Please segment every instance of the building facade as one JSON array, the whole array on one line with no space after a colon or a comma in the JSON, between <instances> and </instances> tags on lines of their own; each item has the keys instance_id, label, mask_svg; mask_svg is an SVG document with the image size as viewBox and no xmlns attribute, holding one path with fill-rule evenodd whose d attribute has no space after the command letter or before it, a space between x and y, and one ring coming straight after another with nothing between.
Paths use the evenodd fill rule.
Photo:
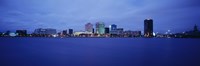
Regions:
<instances>
[{"instance_id":1,"label":"building facade","mask_svg":"<svg viewBox=\"0 0 200 66\"><path fill-rule=\"evenodd\" d=\"M117 25L113 24L111 25L110 26L110 34L117 34Z\"/></svg>"},{"instance_id":2,"label":"building facade","mask_svg":"<svg viewBox=\"0 0 200 66\"><path fill-rule=\"evenodd\" d=\"M68 35L67 30L63 30L62 33L63 35L67 35L67 33Z\"/></svg>"},{"instance_id":3,"label":"building facade","mask_svg":"<svg viewBox=\"0 0 200 66\"><path fill-rule=\"evenodd\" d=\"M69 34L72 35L73 33L73 29L69 29Z\"/></svg>"},{"instance_id":4,"label":"building facade","mask_svg":"<svg viewBox=\"0 0 200 66\"><path fill-rule=\"evenodd\" d=\"M97 22L96 25L96 33L99 34L105 34L105 24L102 22Z\"/></svg>"},{"instance_id":5,"label":"building facade","mask_svg":"<svg viewBox=\"0 0 200 66\"><path fill-rule=\"evenodd\" d=\"M117 28L117 25L113 24L111 25L110 26L111 31L114 30L118 29Z\"/></svg>"},{"instance_id":6,"label":"building facade","mask_svg":"<svg viewBox=\"0 0 200 66\"><path fill-rule=\"evenodd\" d=\"M89 23L88 23L86 24L85 25L85 31L87 32L91 32L92 34L93 30L93 24Z\"/></svg>"},{"instance_id":7,"label":"building facade","mask_svg":"<svg viewBox=\"0 0 200 66\"><path fill-rule=\"evenodd\" d=\"M148 38L153 37L153 20L151 19L145 19L144 22L144 37L150 37Z\"/></svg>"},{"instance_id":8,"label":"building facade","mask_svg":"<svg viewBox=\"0 0 200 66\"><path fill-rule=\"evenodd\" d=\"M105 27L105 34L109 34L110 33L110 29L107 27Z\"/></svg>"}]
</instances>

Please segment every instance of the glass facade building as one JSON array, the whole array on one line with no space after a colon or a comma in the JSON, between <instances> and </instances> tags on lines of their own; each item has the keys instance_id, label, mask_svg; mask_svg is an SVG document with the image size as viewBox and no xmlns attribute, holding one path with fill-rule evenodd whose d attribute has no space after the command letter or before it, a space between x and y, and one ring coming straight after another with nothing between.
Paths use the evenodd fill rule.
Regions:
<instances>
[{"instance_id":1,"label":"glass facade building","mask_svg":"<svg viewBox=\"0 0 200 66\"><path fill-rule=\"evenodd\" d=\"M96 25L96 33L99 34L105 34L105 24L102 22L97 22Z\"/></svg>"}]
</instances>

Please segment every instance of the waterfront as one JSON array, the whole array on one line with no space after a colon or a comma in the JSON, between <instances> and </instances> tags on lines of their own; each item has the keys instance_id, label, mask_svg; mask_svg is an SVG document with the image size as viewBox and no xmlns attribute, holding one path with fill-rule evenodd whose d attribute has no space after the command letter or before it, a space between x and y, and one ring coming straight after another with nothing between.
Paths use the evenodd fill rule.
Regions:
<instances>
[{"instance_id":1,"label":"waterfront","mask_svg":"<svg viewBox=\"0 0 200 66\"><path fill-rule=\"evenodd\" d=\"M0 66L198 66L200 65L199 60L200 62L200 39L195 39L173 38L169 39L165 38L29 38L23 37L25 38L19 37L4 37L0 38L0 62L1 60Z\"/></svg>"}]
</instances>

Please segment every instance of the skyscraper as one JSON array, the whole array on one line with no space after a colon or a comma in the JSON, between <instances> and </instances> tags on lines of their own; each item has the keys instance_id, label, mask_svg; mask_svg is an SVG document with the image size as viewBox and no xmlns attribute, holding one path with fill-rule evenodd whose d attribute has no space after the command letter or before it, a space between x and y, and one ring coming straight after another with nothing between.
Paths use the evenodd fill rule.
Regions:
<instances>
[{"instance_id":1,"label":"skyscraper","mask_svg":"<svg viewBox=\"0 0 200 66\"><path fill-rule=\"evenodd\" d=\"M117 29L117 25L113 24L110 26L111 31L116 30Z\"/></svg>"},{"instance_id":2,"label":"skyscraper","mask_svg":"<svg viewBox=\"0 0 200 66\"><path fill-rule=\"evenodd\" d=\"M153 20L151 19L145 19L144 22L144 37L153 37Z\"/></svg>"},{"instance_id":3,"label":"skyscraper","mask_svg":"<svg viewBox=\"0 0 200 66\"><path fill-rule=\"evenodd\" d=\"M105 34L109 34L110 32L109 28L107 27L105 27Z\"/></svg>"},{"instance_id":4,"label":"skyscraper","mask_svg":"<svg viewBox=\"0 0 200 66\"><path fill-rule=\"evenodd\" d=\"M96 33L99 34L104 34L105 32L105 24L102 22L97 22L96 25Z\"/></svg>"},{"instance_id":5,"label":"skyscraper","mask_svg":"<svg viewBox=\"0 0 200 66\"><path fill-rule=\"evenodd\" d=\"M92 33L93 31L93 25L91 23L87 23L85 26L85 31L90 32Z\"/></svg>"},{"instance_id":6,"label":"skyscraper","mask_svg":"<svg viewBox=\"0 0 200 66\"><path fill-rule=\"evenodd\" d=\"M92 30L92 33L95 33L94 27Z\"/></svg>"},{"instance_id":7,"label":"skyscraper","mask_svg":"<svg viewBox=\"0 0 200 66\"><path fill-rule=\"evenodd\" d=\"M72 35L73 33L73 29L69 29L69 34Z\"/></svg>"},{"instance_id":8,"label":"skyscraper","mask_svg":"<svg viewBox=\"0 0 200 66\"><path fill-rule=\"evenodd\" d=\"M110 26L110 34L117 34L117 25L113 24L111 25Z\"/></svg>"}]
</instances>

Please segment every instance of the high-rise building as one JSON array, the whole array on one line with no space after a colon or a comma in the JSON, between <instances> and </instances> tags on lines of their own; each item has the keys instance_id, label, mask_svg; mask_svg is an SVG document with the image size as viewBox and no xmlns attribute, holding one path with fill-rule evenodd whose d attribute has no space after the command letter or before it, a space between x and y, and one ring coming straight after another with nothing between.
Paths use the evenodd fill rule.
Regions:
<instances>
[{"instance_id":1,"label":"high-rise building","mask_svg":"<svg viewBox=\"0 0 200 66\"><path fill-rule=\"evenodd\" d=\"M27 36L27 30L16 30L17 37L18 36Z\"/></svg>"},{"instance_id":2,"label":"high-rise building","mask_svg":"<svg viewBox=\"0 0 200 66\"><path fill-rule=\"evenodd\" d=\"M105 24L102 22L97 22L96 25L96 33L99 34L104 34L105 32Z\"/></svg>"},{"instance_id":3,"label":"high-rise building","mask_svg":"<svg viewBox=\"0 0 200 66\"><path fill-rule=\"evenodd\" d=\"M109 28L107 26L105 29L105 34L109 34L110 32Z\"/></svg>"},{"instance_id":4,"label":"high-rise building","mask_svg":"<svg viewBox=\"0 0 200 66\"><path fill-rule=\"evenodd\" d=\"M110 34L117 34L117 25L113 24L111 25L110 26Z\"/></svg>"},{"instance_id":5,"label":"high-rise building","mask_svg":"<svg viewBox=\"0 0 200 66\"><path fill-rule=\"evenodd\" d=\"M73 33L73 29L69 29L69 34L72 35Z\"/></svg>"},{"instance_id":6,"label":"high-rise building","mask_svg":"<svg viewBox=\"0 0 200 66\"><path fill-rule=\"evenodd\" d=\"M95 33L94 27L92 30L92 33Z\"/></svg>"},{"instance_id":7,"label":"high-rise building","mask_svg":"<svg viewBox=\"0 0 200 66\"><path fill-rule=\"evenodd\" d=\"M91 23L87 23L85 26L85 31L90 32L92 33L93 31L93 25Z\"/></svg>"},{"instance_id":8,"label":"high-rise building","mask_svg":"<svg viewBox=\"0 0 200 66\"><path fill-rule=\"evenodd\" d=\"M67 35L67 30L63 30L62 34L65 35Z\"/></svg>"},{"instance_id":9,"label":"high-rise building","mask_svg":"<svg viewBox=\"0 0 200 66\"><path fill-rule=\"evenodd\" d=\"M145 19L144 22L144 37L153 37L153 20L151 19Z\"/></svg>"},{"instance_id":10,"label":"high-rise building","mask_svg":"<svg viewBox=\"0 0 200 66\"><path fill-rule=\"evenodd\" d=\"M111 31L114 30L118 29L117 28L117 25L113 24L110 26Z\"/></svg>"}]
</instances>

